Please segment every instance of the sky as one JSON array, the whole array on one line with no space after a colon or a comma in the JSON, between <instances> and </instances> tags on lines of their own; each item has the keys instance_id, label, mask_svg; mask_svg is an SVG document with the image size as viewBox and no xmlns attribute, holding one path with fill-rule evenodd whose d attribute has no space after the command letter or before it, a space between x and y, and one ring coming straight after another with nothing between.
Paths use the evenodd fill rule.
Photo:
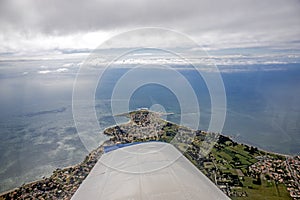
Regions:
<instances>
[{"instance_id":1,"label":"sky","mask_svg":"<svg viewBox=\"0 0 300 200\"><path fill-rule=\"evenodd\" d=\"M88 52L96 47L109 38L124 31L145 27L157 27L174 30L187 35L208 50L261 48L278 51L287 51L291 54L300 51L300 0L228 0L224 1L208 0L175 1L171 0L152 1L142 0L132 0L128 1L118 0L103 1L93 0L82 1L78 0L70 1L55 0L51 1L17 0L0 0L0 58L11 57L49 55L60 55L72 52L80 53Z\"/></svg>"},{"instance_id":2,"label":"sky","mask_svg":"<svg viewBox=\"0 0 300 200\"><path fill-rule=\"evenodd\" d=\"M284 152L298 152L299 136L299 83L298 79L300 58L300 0L187 0L183 1L167 0L84 0L0 0L0 139L0 180L0 192L33 180L53 171L57 167L70 165L79 162L87 154L78 136L74 123L72 101L73 84L78 71L95 48L121 33L147 27L154 27L181 33L196 42L208 52L210 56L199 56L197 47L189 50L193 62L216 63L228 87L229 122L226 130L233 130L233 136L244 132L246 126L249 133L254 129L260 129L263 136L269 140L271 151L275 145ZM171 59L162 51L152 51L147 49L129 54L116 61L116 65L122 64L126 67L149 63L163 65L172 64L173 69L188 68L181 63L182 59ZM157 42L172 41L170 44L181 48L183 40L177 40L166 35L140 35L133 36L132 45L148 42L149 47ZM120 52L132 41L125 41L123 45L117 41L115 47L120 49L109 49L107 53ZM81 86L89 86L92 77L96 77L92 68L92 73L85 76ZM103 116L98 120L105 126L111 126L108 114ZM118 73L113 74L108 79L107 85L111 84L119 78ZM249 134L253 144L261 144L258 136ZM291 134L290 140L280 140L274 134L281 136ZM107 102L95 106L106 110ZM100 92L106 92L112 88L105 85ZM86 130L84 134L99 133ZM104 110L102 114L111 112ZM243 73L254 71L258 73ZM87 111L85 103L83 109Z\"/></svg>"}]
</instances>

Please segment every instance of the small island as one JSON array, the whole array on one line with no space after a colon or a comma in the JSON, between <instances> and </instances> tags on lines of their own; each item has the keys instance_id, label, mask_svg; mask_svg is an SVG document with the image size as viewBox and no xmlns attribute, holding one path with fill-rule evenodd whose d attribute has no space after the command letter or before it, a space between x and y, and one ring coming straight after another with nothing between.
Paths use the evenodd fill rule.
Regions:
<instances>
[{"instance_id":1,"label":"small island","mask_svg":"<svg viewBox=\"0 0 300 200\"><path fill-rule=\"evenodd\" d=\"M79 164L62 169L56 169L51 176L38 181L26 184L0 195L0 199L70 199L75 192L97 162L100 157L104 153L120 146L140 142L158 141L171 143L179 150L200 170L226 194L233 199L283 199L300 199L300 156L293 157L267 152L251 146L237 143L228 137L217 133L209 133L199 130L193 130L162 119L161 117L164 113L153 112L146 109L142 109L128 113L122 114L130 119L129 122L104 129L104 134L110 136L110 139L94 150Z\"/></svg>"}]
</instances>

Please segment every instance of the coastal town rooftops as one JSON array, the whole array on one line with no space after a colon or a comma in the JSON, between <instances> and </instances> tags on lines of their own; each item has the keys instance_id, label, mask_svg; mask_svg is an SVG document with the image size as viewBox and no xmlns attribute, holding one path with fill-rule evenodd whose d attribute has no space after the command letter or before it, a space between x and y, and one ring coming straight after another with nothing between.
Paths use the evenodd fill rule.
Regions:
<instances>
[{"instance_id":1,"label":"coastal town rooftops","mask_svg":"<svg viewBox=\"0 0 300 200\"><path fill-rule=\"evenodd\" d=\"M172 145L160 142L150 142L148 143L141 143L121 148L105 153L96 164L88 176L83 182L72 198L73 200L84 199L96 200L97 199L108 199L112 200L125 199L139 200L144 199L176 199L187 199L191 200L196 199L230 199Z\"/></svg>"}]
</instances>

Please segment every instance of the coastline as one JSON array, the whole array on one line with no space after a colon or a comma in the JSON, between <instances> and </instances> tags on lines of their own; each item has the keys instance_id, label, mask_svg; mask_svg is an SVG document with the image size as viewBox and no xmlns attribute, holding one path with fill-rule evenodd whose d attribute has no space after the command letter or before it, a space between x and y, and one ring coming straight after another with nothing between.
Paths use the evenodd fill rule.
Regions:
<instances>
[{"instance_id":1,"label":"coastline","mask_svg":"<svg viewBox=\"0 0 300 200\"><path fill-rule=\"evenodd\" d=\"M0 193L0 200L5 199L21 199L30 197L31 198L36 198L34 193L39 193L44 196L44 199L52 199L54 193L57 195L56 198L61 199L69 199L76 191L82 182L86 177L104 152L104 146L107 142L103 142L100 146L92 151L80 162L74 165L70 165L62 168L58 168L52 172L50 176L30 182L25 183L18 187ZM28 194L22 194L26 192Z\"/></svg>"},{"instance_id":2,"label":"coastline","mask_svg":"<svg viewBox=\"0 0 300 200\"><path fill-rule=\"evenodd\" d=\"M248 143L244 142L237 141L235 138L229 135L219 134L231 139L231 140L240 144L246 145L250 147L252 146L257 148L259 150L265 152L269 154L272 154L282 156L287 158L291 158L293 157L292 155L284 154L276 152L268 151L259 147L254 146ZM18 187L15 187L11 189L0 193L0 197L6 194L14 191L18 189L23 185L28 185L36 183L41 181L45 179L50 177L44 177L46 178L39 179L29 182L25 183ZM61 168L62 170L65 169L75 167L81 164L83 162L79 162L79 163L72 165L66 166ZM101 148L104 147L105 142L104 142L97 148ZM56 170L53 170L50 176L51 177ZM109 126L111 127L108 127L105 129L115 127L113 126ZM168 121L169 122L173 123L174 122ZM126 122L127 123L131 121Z\"/></svg>"},{"instance_id":3,"label":"coastline","mask_svg":"<svg viewBox=\"0 0 300 200\"><path fill-rule=\"evenodd\" d=\"M139 131L133 131L132 126L135 123L144 128L155 126L161 128L161 131L165 131L160 137L161 141L167 142L169 137L174 137L172 133L168 136L164 135L177 129L181 126L172 122L167 121L160 118L156 118L157 116L147 111L139 111L142 112L148 112L147 114L143 113L138 113L138 114L131 112L135 121L138 115L139 118L137 122L132 121L132 119L119 126L119 125L109 127L103 130L101 134L107 135L110 139L104 142L97 148L89 153L81 163L54 170L50 176L45 178L24 184L23 185L1 193L0 196L0 200L6 197L14 197L19 195L23 196L22 191L26 191L29 195L33 194L27 191L38 191L40 195L45 195L45 191L50 191L47 195L52 192L55 196L54 197L68 199L72 196L100 158L105 151L105 146L118 144L123 142L124 144L134 142L137 140L144 142L151 140L151 134L145 139L146 135L138 136L142 138L128 140L129 137L124 135L125 132L135 134ZM292 156L264 150L244 142L238 142L234 137L222 134L217 135L227 138L232 142L249 147L252 147L266 155L277 155L285 158L285 159L293 157ZM69 181L63 191L66 181L72 179L71 183ZM54 182L55 188L48 186L53 184L51 183ZM186 153L192 155L197 155L187 151ZM208 133L203 131L204 135ZM122 133L122 129L126 131ZM160 119L160 122L155 120ZM76 177L74 181L72 178ZM53 197L53 196L49 196L47 198ZM41 189L35 189L37 188L43 188ZM158 140L157 136L154 135Z\"/></svg>"},{"instance_id":4,"label":"coastline","mask_svg":"<svg viewBox=\"0 0 300 200\"><path fill-rule=\"evenodd\" d=\"M225 136L231 139L231 140L240 144L246 145L250 147L251 147L251 146L256 148L261 151L265 152L269 154L280 155L278 156L289 157L293 157L298 155L292 155L280 153L268 150L262 149L264 148L259 147L247 142L238 141L234 136L223 134L219 134Z\"/></svg>"},{"instance_id":5,"label":"coastline","mask_svg":"<svg viewBox=\"0 0 300 200\"><path fill-rule=\"evenodd\" d=\"M58 170L64 170L70 168L76 167L82 164L85 161L83 161L76 164L67 166L60 168L55 169L57 170L52 171L51 175L49 177L41 178L43 179L38 179L34 181L25 183L19 186L6 191L0 193L0 199L3 195L4 196L19 189L20 189L20 187L28 185L32 185L40 182L45 180L46 179L51 177L52 175L53 177L54 172ZM237 141L235 138L229 135L219 134L221 135L230 138L231 140L240 144L246 145L250 147L255 147L260 151L262 151L268 154L270 154L282 156L286 158L290 158L294 157L292 155L284 154L276 152L268 151L263 149L259 147L254 146L248 143L244 142ZM104 145L108 142L106 141L105 141L96 149L100 148L104 148ZM115 126L111 126L106 128L102 131L102 134L104 134L104 131L109 128L113 128ZM93 151L89 153L86 157L91 154L94 150ZM131 121L129 119L129 121L125 123L127 124ZM173 122L165 120L168 122L173 123Z\"/></svg>"}]
</instances>

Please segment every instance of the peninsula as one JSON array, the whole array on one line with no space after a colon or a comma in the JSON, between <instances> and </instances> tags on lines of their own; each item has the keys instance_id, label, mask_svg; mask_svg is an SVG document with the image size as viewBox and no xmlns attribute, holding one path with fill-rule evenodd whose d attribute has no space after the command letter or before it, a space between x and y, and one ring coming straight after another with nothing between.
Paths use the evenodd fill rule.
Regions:
<instances>
[{"instance_id":1,"label":"peninsula","mask_svg":"<svg viewBox=\"0 0 300 200\"><path fill-rule=\"evenodd\" d=\"M70 199L84 179L85 179L103 153L122 147L122 145L128 145L140 142L158 141L171 143L179 150L200 170L228 196L233 199L296 199L300 199L300 156L290 157L263 151L255 147L237 143L228 137L217 133L209 133L199 130L192 130L164 120L161 117L162 113L153 112L146 109L143 109L124 114L130 119L129 122L108 128L103 132L111 138L89 154L80 164L62 169L55 170L51 176L38 181L26 184L0 195L0 199ZM214 148L207 148L210 146Z\"/></svg>"}]
</instances>

